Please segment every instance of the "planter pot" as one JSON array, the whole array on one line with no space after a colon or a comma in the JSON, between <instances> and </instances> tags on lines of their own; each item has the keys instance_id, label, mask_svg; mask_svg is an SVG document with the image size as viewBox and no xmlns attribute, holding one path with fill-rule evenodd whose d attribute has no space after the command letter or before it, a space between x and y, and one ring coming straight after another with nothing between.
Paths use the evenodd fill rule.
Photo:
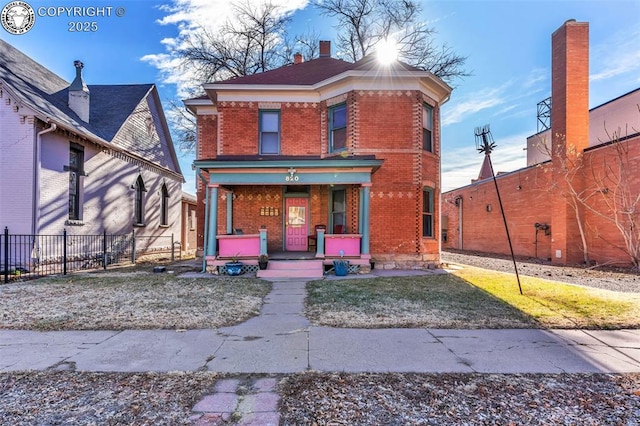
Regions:
<instances>
[{"instance_id":1,"label":"planter pot","mask_svg":"<svg viewBox=\"0 0 640 426\"><path fill-rule=\"evenodd\" d=\"M227 262L225 265L227 275L234 276L240 275L242 272L243 263L241 262Z\"/></svg>"},{"instance_id":2,"label":"planter pot","mask_svg":"<svg viewBox=\"0 0 640 426\"><path fill-rule=\"evenodd\" d=\"M347 260L335 260L333 261L335 274L337 276L346 276L348 273L349 265L349 261Z\"/></svg>"},{"instance_id":3,"label":"planter pot","mask_svg":"<svg viewBox=\"0 0 640 426\"><path fill-rule=\"evenodd\" d=\"M266 270L268 265L268 261L263 261L265 262L258 262L259 269L262 270Z\"/></svg>"}]
</instances>

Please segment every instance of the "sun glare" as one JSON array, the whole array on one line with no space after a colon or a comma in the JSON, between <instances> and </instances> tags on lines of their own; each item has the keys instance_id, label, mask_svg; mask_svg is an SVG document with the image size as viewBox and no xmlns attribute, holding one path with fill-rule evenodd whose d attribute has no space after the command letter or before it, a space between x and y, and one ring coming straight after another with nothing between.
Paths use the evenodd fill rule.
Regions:
<instances>
[{"instance_id":1,"label":"sun glare","mask_svg":"<svg viewBox=\"0 0 640 426\"><path fill-rule=\"evenodd\" d=\"M398 49L396 43L392 40L385 40L378 43L377 48L377 58L380 63L384 65L390 64L396 60L398 55Z\"/></svg>"}]
</instances>

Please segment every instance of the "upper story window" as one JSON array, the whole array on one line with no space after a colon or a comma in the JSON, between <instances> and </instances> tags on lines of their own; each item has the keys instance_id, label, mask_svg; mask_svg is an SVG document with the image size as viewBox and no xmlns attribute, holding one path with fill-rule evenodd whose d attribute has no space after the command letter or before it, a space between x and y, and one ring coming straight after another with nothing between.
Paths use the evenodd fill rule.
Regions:
<instances>
[{"instance_id":1,"label":"upper story window","mask_svg":"<svg viewBox=\"0 0 640 426\"><path fill-rule=\"evenodd\" d=\"M340 104L329 108L329 148L331 152L346 149L347 121L347 108L346 104Z\"/></svg>"},{"instance_id":2,"label":"upper story window","mask_svg":"<svg viewBox=\"0 0 640 426\"><path fill-rule=\"evenodd\" d=\"M84 151L83 147L75 144L72 144L70 148L69 157L69 164L66 168L69 172L69 185L68 216L69 220L82 220L81 213L81 176L85 176L84 169Z\"/></svg>"},{"instance_id":3,"label":"upper story window","mask_svg":"<svg viewBox=\"0 0 640 426\"><path fill-rule=\"evenodd\" d=\"M259 114L259 154L280 154L280 111L272 110L261 110Z\"/></svg>"},{"instance_id":4,"label":"upper story window","mask_svg":"<svg viewBox=\"0 0 640 426\"><path fill-rule=\"evenodd\" d=\"M427 104L423 104L423 147L424 151L433 152L433 108Z\"/></svg>"}]
</instances>

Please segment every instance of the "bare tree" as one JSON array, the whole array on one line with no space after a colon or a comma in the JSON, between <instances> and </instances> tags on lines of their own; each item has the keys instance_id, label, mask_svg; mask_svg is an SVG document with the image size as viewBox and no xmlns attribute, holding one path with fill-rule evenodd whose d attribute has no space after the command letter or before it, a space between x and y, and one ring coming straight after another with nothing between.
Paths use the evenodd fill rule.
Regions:
<instances>
[{"instance_id":1,"label":"bare tree","mask_svg":"<svg viewBox=\"0 0 640 426\"><path fill-rule=\"evenodd\" d=\"M316 0L314 4L324 15L337 19L338 47L346 60L354 62L373 52L378 43L393 40L397 46L399 58L409 64L428 71L448 82L471 75L462 69L467 58L455 54L447 44L438 47L434 40L435 31L419 19L423 8L414 0Z\"/></svg>"},{"instance_id":2,"label":"bare tree","mask_svg":"<svg viewBox=\"0 0 640 426\"><path fill-rule=\"evenodd\" d=\"M191 33L182 40L184 47L179 51L183 67L196 70L196 80L202 83L222 80L266 71L286 63L287 57L283 58L279 49L286 34L286 30L291 18L279 11L278 7L269 3L256 6L248 2L233 4L234 19L228 21L215 32L204 27L199 32Z\"/></svg>"},{"instance_id":3,"label":"bare tree","mask_svg":"<svg viewBox=\"0 0 640 426\"><path fill-rule=\"evenodd\" d=\"M200 90L193 92L193 98L202 94L201 84L263 72L291 63L295 53L301 53L306 61L318 56L319 35L312 30L292 38L288 37L287 30L292 18L272 3L258 4L245 0L233 5L234 17L217 30L207 29L204 25L199 31L190 33L181 40L179 54L182 69L194 76L193 86ZM375 45L393 35L399 49L399 57L411 65L430 71L446 81L469 75L462 70L466 58L455 55L447 45L437 47L433 41L434 30L419 21L420 7L414 0L326 0L315 4L325 16L338 17L338 46L347 53L344 58L354 62L373 51ZM192 118L181 111L170 111L169 118L180 147L183 151L192 151L195 147L196 136Z\"/></svg>"},{"instance_id":4,"label":"bare tree","mask_svg":"<svg viewBox=\"0 0 640 426\"><path fill-rule=\"evenodd\" d=\"M591 158L588 166L587 172L593 183L592 193L586 195L582 201L587 209L603 220L613 224L622 238L624 246L618 247L627 254L635 268L640 269L640 189L637 182L638 157L630 157L630 143L639 144L640 140L636 139L625 139L618 130L612 134L607 133L612 145L602 148L609 150L597 159ZM590 197L597 198L596 202L587 202ZM606 240L606 236L598 235L599 238ZM634 129L633 133L637 134L638 130Z\"/></svg>"},{"instance_id":5,"label":"bare tree","mask_svg":"<svg viewBox=\"0 0 640 426\"><path fill-rule=\"evenodd\" d=\"M593 235L617 247L627 255L634 267L640 269L640 189L637 184L637 176L638 158L630 156L630 144L639 144L640 140L621 136L619 131L607 133L608 142L598 149L605 150L597 155L593 152L588 155L569 146L563 154L565 141L563 135L556 135L558 142L553 150L545 143L541 143L536 146L553 159L551 170L557 178L549 189L563 197L574 213L581 240L581 246L585 264L590 264L589 246L587 236L587 228L592 229ZM589 227L586 218L587 212L612 225L618 230L624 244L619 244L619 239L599 233L595 227ZM632 134L639 134L638 129L633 129Z\"/></svg>"}]
</instances>

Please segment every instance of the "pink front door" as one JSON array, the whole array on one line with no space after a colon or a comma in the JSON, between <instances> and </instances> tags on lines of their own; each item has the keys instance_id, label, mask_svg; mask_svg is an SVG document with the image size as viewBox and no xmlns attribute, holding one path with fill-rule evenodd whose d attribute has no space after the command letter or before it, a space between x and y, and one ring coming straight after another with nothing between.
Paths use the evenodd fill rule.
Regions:
<instances>
[{"instance_id":1,"label":"pink front door","mask_svg":"<svg viewBox=\"0 0 640 426\"><path fill-rule=\"evenodd\" d=\"M307 228L308 202L308 198L287 198L285 203L286 219L285 225L286 229L285 236L285 251L307 251L307 239L308 235Z\"/></svg>"}]
</instances>

